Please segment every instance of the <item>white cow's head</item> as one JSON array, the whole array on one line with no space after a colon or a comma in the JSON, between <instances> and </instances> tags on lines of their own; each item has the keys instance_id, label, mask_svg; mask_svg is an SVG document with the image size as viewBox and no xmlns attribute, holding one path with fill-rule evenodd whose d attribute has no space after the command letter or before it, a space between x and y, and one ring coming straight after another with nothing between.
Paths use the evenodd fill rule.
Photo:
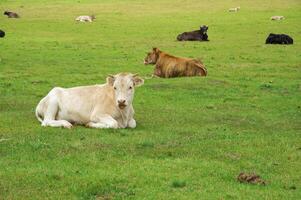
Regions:
<instances>
[{"instance_id":1,"label":"white cow's head","mask_svg":"<svg viewBox=\"0 0 301 200\"><path fill-rule=\"evenodd\" d=\"M136 74L135 75L128 73L118 73L120 74L113 75L109 75L107 78L107 83L111 86L113 87L115 95L115 102L117 106L121 109L123 109L129 105L131 105L133 100L134 94L134 88L137 86L141 86L144 82L145 81Z\"/></svg>"}]
</instances>

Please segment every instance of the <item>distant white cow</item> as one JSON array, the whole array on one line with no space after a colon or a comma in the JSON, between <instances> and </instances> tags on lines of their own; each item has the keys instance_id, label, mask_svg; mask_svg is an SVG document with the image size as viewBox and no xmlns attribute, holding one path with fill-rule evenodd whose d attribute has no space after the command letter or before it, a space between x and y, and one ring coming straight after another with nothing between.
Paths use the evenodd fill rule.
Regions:
<instances>
[{"instance_id":1,"label":"distant white cow","mask_svg":"<svg viewBox=\"0 0 301 200\"><path fill-rule=\"evenodd\" d=\"M280 20L285 19L284 16L273 16L272 15L271 20Z\"/></svg>"},{"instance_id":2,"label":"distant white cow","mask_svg":"<svg viewBox=\"0 0 301 200\"><path fill-rule=\"evenodd\" d=\"M240 6L235 8L231 8L230 7L229 12L238 12L240 10Z\"/></svg>"},{"instance_id":3,"label":"distant white cow","mask_svg":"<svg viewBox=\"0 0 301 200\"><path fill-rule=\"evenodd\" d=\"M95 19L97 18L93 15L89 16L80 16L75 19L76 21L85 22L91 22Z\"/></svg>"},{"instance_id":4,"label":"distant white cow","mask_svg":"<svg viewBox=\"0 0 301 200\"><path fill-rule=\"evenodd\" d=\"M133 117L134 115L134 110L132 104L134 96L134 87L142 85L145 81L138 76L128 73L122 73L115 75L111 75L107 77L107 82L101 85L83 86L65 89L65 88L56 87L51 90L46 97L41 100L37 106L36 111L36 116L43 126L71 128L73 124L78 124L85 125L92 128L124 128L128 127L132 128L136 128L136 122Z\"/></svg>"}]
</instances>

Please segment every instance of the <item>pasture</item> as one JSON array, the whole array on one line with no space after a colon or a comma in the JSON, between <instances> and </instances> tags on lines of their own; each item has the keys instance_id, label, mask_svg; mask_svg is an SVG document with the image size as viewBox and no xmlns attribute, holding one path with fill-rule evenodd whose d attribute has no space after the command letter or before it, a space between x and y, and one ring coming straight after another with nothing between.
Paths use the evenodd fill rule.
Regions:
<instances>
[{"instance_id":1,"label":"pasture","mask_svg":"<svg viewBox=\"0 0 301 200\"><path fill-rule=\"evenodd\" d=\"M21 19L10 19L0 14L0 29L7 31L5 37L0 39L0 199L213 199L301 199L301 4L299 0L252 0L247 1L225 0L152 0L60 0L0 0L0 11L11 10L20 14ZM136 89L134 104L137 129L99 130L76 126L70 130L58 128L42 128L33 114L37 103L54 86L69 87L104 83L107 75L124 71L138 73L143 77L151 77L154 66L143 66L143 59L153 46L180 57L201 58L209 72L207 77L160 79L146 79L144 85ZM180 33L197 29L204 24L208 25L209 42L178 42L175 37ZM268 33L286 33L294 38L294 45L264 45ZM236 178L240 172L253 172L259 175L267 182L266 186L239 183ZM93 14L97 17L94 23L76 23L75 16ZM272 15L283 15L287 19L280 21L270 21ZM236 13L229 13L228 8L240 6L241 10Z\"/></svg>"}]
</instances>

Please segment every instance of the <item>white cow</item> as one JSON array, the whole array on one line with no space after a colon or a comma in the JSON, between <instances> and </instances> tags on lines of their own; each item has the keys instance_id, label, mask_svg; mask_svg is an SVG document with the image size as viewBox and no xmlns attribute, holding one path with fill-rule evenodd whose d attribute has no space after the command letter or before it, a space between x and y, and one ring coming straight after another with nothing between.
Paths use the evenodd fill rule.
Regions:
<instances>
[{"instance_id":1,"label":"white cow","mask_svg":"<svg viewBox=\"0 0 301 200\"><path fill-rule=\"evenodd\" d=\"M228 9L230 10L228 11L230 12L238 12L240 10L240 6L237 7Z\"/></svg>"},{"instance_id":2,"label":"white cow","mask_svg":"<svg viewBox=\"0 0 301 200\"><path fill-rule=\"evenodd\" d=\"M79 16L75 19L76 21L85 22L91 22L95 19L97 18L93 15L89 16Z\"/></svg>"},{"instance_id":3,"label":"white cow","mask_svg":"<svg viewBox=\"0 0 301 200\"><path fill-rule=\"evenodd\" d=\"M38 104L36 110L36 116L43 126L71 128L73 124L78 124L85 125L92 128L124 128L128 127L132 128L136 128L136 122L133 117L134 115L134 110L132 105L134 94L134 87L142 85L145 81L138 76L128 73L122 73L115 75L108 75L106 83L101 85L85 86L76 87L67 89L58 87L53 88Z\"/></svg>"},{"instance_id":4,"label":"white cow","mask_svg":"<svg viewBox=\"0 0 301 200\"><path fill-rule=\"evenodd\" d=\"M286 18L283 16L273 16L272 15L271 20L281 20Z\"/></svg>"}]
</instances>

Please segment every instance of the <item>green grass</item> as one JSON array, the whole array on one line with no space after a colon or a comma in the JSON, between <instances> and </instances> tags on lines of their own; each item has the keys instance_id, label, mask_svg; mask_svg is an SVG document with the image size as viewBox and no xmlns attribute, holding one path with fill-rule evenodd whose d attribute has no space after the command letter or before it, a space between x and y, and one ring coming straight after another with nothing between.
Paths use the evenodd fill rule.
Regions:
<instances>
[{"instance_id":1,"label":"green grass","mask_svg":"<svg viewBox=\"0 0 301 200\"><path fill-rule=\"evenodd\" d=\"M140 0L90 0L66 1L0 0L0 12L9 9L17 12L23 17L17 20L0 17L0 29L6 30L7 36L0 40L0 199L212 199L301 199L301 5L299 0L254 0L250 1L222 0L156 0L152 1ZM78 126L70 130L51 128L42 128L34 116L34 110L38 102L54 86L68 87L104 83L106 75L127 71L146 77L152 73L153 67L143 66L143 57L155 46L177 56L202 58L208 70L208 78L147 79L144 86L137 89L134 102L137 124L137 129L103 130L89 129ZM175 40L178 33L196 29L203 24L209 25L209 42L179 42ZM269 32L290 34L294 39L294 46L264 45ZM268 182L266 186L242 184L235 179L240 172L255 172ZM94 13L97 18L96 23L84 24L75 23L74 18L79 15ZM287 19L276 22L268 20L273 15L284 15ZM241 12L229 14L226 9L241 5Z\"/></svg>"}]
</instances>

